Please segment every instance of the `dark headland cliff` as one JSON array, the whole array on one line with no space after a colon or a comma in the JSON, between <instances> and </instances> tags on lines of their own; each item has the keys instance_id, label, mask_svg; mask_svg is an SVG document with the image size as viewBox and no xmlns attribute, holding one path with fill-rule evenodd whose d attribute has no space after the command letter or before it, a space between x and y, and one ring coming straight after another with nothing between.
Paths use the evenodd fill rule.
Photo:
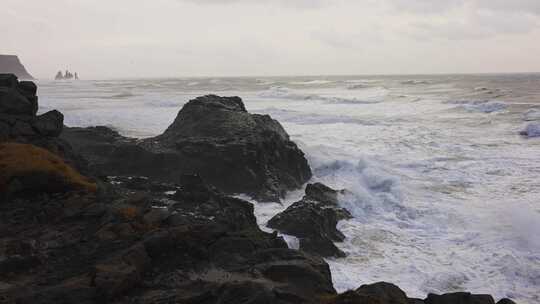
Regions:
<instances>
[{"instance_id":1,"label":"dark headland cliff","mask_svg":"<svg viewBox=\"0 0 540 304\"><path fill-rule=\"evenodd\" d=\"M26 69L19 59L17 55L4 55L0 54L0 73L10 73L15 75L21 79L34 79Z\"/></svg>"},{"instance_id":2,"label":"dark headland cliff","mask_svg":"<svg viewBox=\"0 0 540 304\"><path fill-rule=\"evenodd\" d=\"M306 185L304 197L270 221L269 226L278 231L296 236L300 242L300 250L290 249L278 234L264 232L258 226L251 203L229 195L237 193L246 193L261 200L279 201L288 190L300 188L311 179L311 170L302 151L290 138L279 122L268 116L249 113L240 98L209 95L191 100L180 110L176 119L162 135L143 140L124 137L107 127L69 128L63 126L63 114L54 110L37 116L37 87L31 82L18 81L14 75L0 74L0 303L19 304L99 303L284 304L313 303L346 304L496 304L492 296L467 293L430 294L424 299L409 298L399 287L390 283L355 282L359 288L338 295L332 284L332 274L323 257L340 257L345 254L334 245L345 238L335 224L352 216L338 205L339 195L348 190L335 190L318 183ZM512 300L502 299L498 304L512 304Z\"/></svg>"}]
</instances>

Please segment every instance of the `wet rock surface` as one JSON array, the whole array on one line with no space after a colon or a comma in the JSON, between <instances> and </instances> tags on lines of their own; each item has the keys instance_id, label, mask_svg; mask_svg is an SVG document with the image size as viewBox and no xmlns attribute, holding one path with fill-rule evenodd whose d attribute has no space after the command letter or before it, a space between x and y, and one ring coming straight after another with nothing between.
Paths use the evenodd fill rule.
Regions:
<instances>
[{"instance_id":1,"label":"wet rock surface","mask_svg":"<svg viewBox=\"0 0 540 304\"><path fill-rule=\"evenodd\" d=\"M74 153L70 145L59 137L63 129L63 123L64 117L59 111L53 110L37 116L38 106L37 87L32 81L19 81L15 75L11 74L0 74L0 143L5 142L15 142L35 145L46 149L61 156L71 165L82 171L86 171L86 162L76 153Z\"/></svg>"},{"instance_id":2,"label":"wet rock surface","mask_svg":"<svg viewBox=\"0 0 540 304\"><path fill-rule=\"evenodd\" d=\"M164 184L140 190L140 185L129 178L114 178L101 186L113 191L103 191L93 194L68 194L19 199L0 204L0 256L3 288L0 298L7 303L174 303L313 303L313 298L334 293L328 266L322 259L288 248L283 240L275 234L264 233L258 228L251 204L225 195L204 183L199 176L185 176L179 185Z\"/></svg>"},{"instance_id":3,"label":"wet rock surface","mask_svg":"<svg viewBox=\"0 0 540 304\"><path fill-rule=\"evenodd\" d=\"M326 257L344 257L345 255L340 249L335 246L334 242L344 241L345 237L336 227L337 223L341 220L351 218L350 212L338 206L338 194L341 192L330 188L320 183L307 185L304 197L299 201L294 203L285 210L272 218L268 223L268 227L289 235L293 235L299 239L301 250Z\"/></svg>"},{"instance_id":4,"label":"wet rock surface","mask_svg":"<svg viewBox=\"0 0 540 304\"><path fill-rule=\"evenodd\" d=\"M93 166L103 175L141 175L164 181L175 182L183 174L199 174L209 183L227 193L245 193L264 201L279 201L286 191L301 187L311 176L311 171L302 151L291 140L280 124L267 115L251 114L247 112L241 99L237 97L223 97L208 95L189 101L180 111L175 120L162 135L141 141L122 137L112 131L104 128L82 129L68 129L62 136L91 161Z\"/></svg>"}]
</instances>

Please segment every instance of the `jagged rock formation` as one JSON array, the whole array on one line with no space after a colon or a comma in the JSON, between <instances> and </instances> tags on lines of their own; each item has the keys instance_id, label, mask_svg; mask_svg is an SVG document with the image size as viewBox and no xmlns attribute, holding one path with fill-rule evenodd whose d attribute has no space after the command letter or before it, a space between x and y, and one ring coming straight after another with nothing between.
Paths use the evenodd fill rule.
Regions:
<instances>
[{"instance_id":1,"label":"jagged rock formation","mask_svg":"<svg viewBox=\"0 0 540 304\"><path fill-rule=\"evenodd\" d=\"M63 136L91 161L93 167L103 175L141 175L164 181L176 182L182 174L199 174L208 182L226 193L246 193L264 201L278 201L289 190L298 188L311 177L311 171L302 151L291 140L280 124L267 115L250 114L246 110L240 98L210 95L191 100L182 108L174 122L162 135L142 141L122 137L109 130L103 128L95 129L68 129Z\"/></svg>"},{"instance_id":2,"label":"jagged rock formation","mask_svg":"<svg viewBox=\"0 0 540 304\"><path fill-rule=\"evenodd\" d=\"M58 71L58 72L55 77L55 80L68 80L73 79L78 80L79 78L78 74L76 71L74 74L67 70L66 69L65 74L62 74L62 71Z\"/></svg>"},{"instance_id":3,"label":"jagged rock formation","mask_svg":"<svg viewBox=\"0 0 540 304\"><path fill-rule=\"evenodd\" d=\"M22 79L34 79L27 71L25 67L22 64L19 59L16 55L0 55L0 73L13 74Z\"/></svg>"},{"instance_id":4,"label":"jagged rock formation","mask_svg":"<svg viewBox=\"0 0 540 304\"><path fill-rule=\"evenodd\" d=\"M19 81L15 75L11 74L0 74L0 143L5 142L14 142L31 144L42 147L67 159L69 164L73 165L79 169L84 169L85 165L84 161L73 152L69 144L58 138L63 128L63 114L55 110L50 111L41 115L36 115L38 108L37 86L32 81Z\"/></svg>"},{"instance_id":5,"label":"jagged rock formation","mask_svg":"<svg viewBox=\"0 0 540 304\"><path fill-rule=\"evenodd\" d=\"M319 183L307 185L304 197L299 201L294 203L284 211L274 216L268 223L268 227L279 231L286 234L296 236L299 240L301 250L326 257L342 257L346 255L335 246L333 242L338 242L342 241L346 238L336 227L337 223L343 219L351 218L350 213L345 209L339 207L338 202L338 196L339 192Z\"/></svg>"}]
</instances>

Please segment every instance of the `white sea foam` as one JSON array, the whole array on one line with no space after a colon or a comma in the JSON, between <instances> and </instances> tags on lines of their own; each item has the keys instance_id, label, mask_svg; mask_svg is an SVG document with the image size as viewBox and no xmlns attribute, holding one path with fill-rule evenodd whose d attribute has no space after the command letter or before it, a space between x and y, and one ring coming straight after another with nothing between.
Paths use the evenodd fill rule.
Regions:
<instances>
[{"instance_id":1,"label":"white sea foam","mask_svg":"<svg viewBox=\"0 0 540 304\"><path fill-rule=\"evenodd\" d=\"M490 113L497 112L503 110L505 110L508 106L509 105L503 103L497 102L490 102L486 103L477 104L469 105L464 105L464 109L471 111L476 111L486 113Z\"/></svg>"},{"instance_id":2,"label":"white sea foam","mask_svg":"<svg viewBox=\"0 0 540 304\"><path fill-rule=\"evenodd\" d=\"M313 125L336 124L347 124L370 125L376 124L378 122L358 118L345 115L335 115L311 113L280 109L272 107L271 108L263 109L256 112L269 115L281 122L285 122L303 125Z\"/></svg>"},{"instance_id":3,"label":"white sea foam","mask_svg":"<svg viewBox=\"0 0 540 304\"><path fill-rule=\"evenodd\" d=\"M540 109L530 109L523 114L523 120L528 121L540 121Z\"/></svg>"},{"instance_id":4,"label":"white sea foam","mask_svg":"<svg viewBox=\"0 0 540 304\"><path fill-rule=\"evenodd\" d=\"M310 80L308 81L294 81L290 82L290 84L299 85L320 85L332 83L334 81L324 80Z\"/></svg>"},{"instance_id":5,"label":"white sea foam","mask_svg":"<svg viewBox=\"0 0 540 304\"><path fill-rule=\"evenodd\" d=\"M498 102L486 100L450 100L445 103L452 104L458 104L462 108L468 111L474 112L478 112L489 113L498 112L504 110L508 108L508 104L502 102Z\"/></svg>"},{"instance_id":6,"label":"white sea foam","mask_svg":"<svg viewBox=\"0 0 540 304\"><path fill-rule=\"evenodd\" d=\"M410 80L402 81L401 83L405 85L427 85L431 83L427 80L419 80L414 79Z\"/></svg>"},{"instance_id":7,"label":"white sea foam","mask_svg":"<svg viewBox=\"0 0 540 304\"><path fill-rule=\"evenodd\" d=\"M273 87L268 90L259 93L258 96L263 98L276 99L284 99L296 101L321 101L333 104L369 104L382 102L387 92L387 90L383 88L371 88L371 91L361 97L350 97L326 95L294 90L284 87Z\"/></svg>"}]
</instances>

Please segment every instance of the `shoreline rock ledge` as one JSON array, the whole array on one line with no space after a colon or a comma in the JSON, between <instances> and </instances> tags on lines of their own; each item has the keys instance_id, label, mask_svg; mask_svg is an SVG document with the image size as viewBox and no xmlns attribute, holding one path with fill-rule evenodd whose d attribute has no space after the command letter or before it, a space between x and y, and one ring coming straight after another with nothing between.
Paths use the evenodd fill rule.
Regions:
<instances>
[{"instance_id":1,"label":"shoreline rock ledge","mask_svg":"<svg viewBox=\"0 0 540 304\"><path fill-rule=\"evenodd\" d=\"M304 154L290 138L279 122L269 116L248 113L240 97L222 97L214 95L207 95L189 101L179 112L175 120L164 133L156 137L143 140L126 138L105 127L81 129L77 128L67 128L62 136L91 162L91 166L98 169L98 175L134 175L145 176L167 182L177 182L182 174L199 174L205 181L228 194L245 193L261 201L279 201L287 191L299 188L311 178L312 173Z\"/></svg>"}]
</instances>

